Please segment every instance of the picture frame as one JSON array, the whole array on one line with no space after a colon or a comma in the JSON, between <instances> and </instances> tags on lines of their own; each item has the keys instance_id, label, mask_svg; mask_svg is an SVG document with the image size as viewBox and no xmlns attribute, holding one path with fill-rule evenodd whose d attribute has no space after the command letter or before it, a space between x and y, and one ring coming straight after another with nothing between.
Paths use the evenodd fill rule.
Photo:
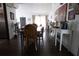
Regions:
<instances>
[{"instance_id":1,"label":"picture frame","mask_svg":"<svg viewBox=\"0 0 79 59\"><path fill-rule=\"evenodd\" d=\"M72 10L68 13L68 20L74 20L75 18L75 12L76 11Z\"/></svg>"},{"instance_id":2,"label":"picture frame","mask_svg":"<svg viewBox=\"0 0 79 59\"><path fill-rule=\"evenodd\" d=\"M75 14L77 14L78 16L79 12L79 3L77 3L76 6L75 10Z\"/></svg>"},{"instance_id":3,"label":"picture frame","mask_svg":"<svg viewBox=\"0 0 79 59\"><path fill-rule=\"evenodd\" d=\"M67 9L67 3L63 5L58 9L58 17L59 21L64 22L62 21L66 21Z\"/></svg>"},{"instance_id":4,"label":"picture frame","mask_svg":"<svg viewBox=\"0 0 79 59\"><path fill-rule=\"evenodd\" d=\"M13 20L14 20L14 13L12 12L10 12L10 19Z\"/></svg>"},{"instance_id":5,"label":"picture frame","mask_svg":"<svg viewBox=\"0 0 79 59\"><path fill-rule=\"evenodd\" d=\"M69 3L69 9L73 9L72 8L74 9L75 7L75 3Z\"/></svg>"}]
</instances>

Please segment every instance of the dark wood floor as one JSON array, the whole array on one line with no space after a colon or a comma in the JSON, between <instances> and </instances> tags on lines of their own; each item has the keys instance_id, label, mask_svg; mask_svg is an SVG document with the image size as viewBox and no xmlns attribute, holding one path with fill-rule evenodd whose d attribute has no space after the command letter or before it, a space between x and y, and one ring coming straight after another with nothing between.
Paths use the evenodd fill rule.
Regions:
<instances>
[{"instance_id":1,"label":"dark wood floor","mask_svg":"<svg viewBox=\"0 0 79 59\"><path fill-rule=\"evenodd\" d=\"M41 39L40 46L38 43L38 47L37 51L34 49L33 44L28 47L30 48L27 49L22 47L24 46L20 43L22 43L21 40L20 34L18 37L19 38L17 38L10 40L4 39L6 40L1 39L3 40L0 40L0 56L73 56L63 45L62 50L60 53L58 45L59 47L59 45L58 43L56 48L54 45L54 38L51 37L50 39L49 34L46 30L44 37L43 41L44 39L44 44Z\"/></svg>"}]
</instances>

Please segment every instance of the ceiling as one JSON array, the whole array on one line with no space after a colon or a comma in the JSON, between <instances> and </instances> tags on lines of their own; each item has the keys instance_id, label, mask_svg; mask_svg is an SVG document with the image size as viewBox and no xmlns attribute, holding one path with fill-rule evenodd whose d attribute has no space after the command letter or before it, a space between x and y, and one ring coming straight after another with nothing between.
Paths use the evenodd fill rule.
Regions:
<instances>
[{"instance_id":1,"label":"ceiling","mask_svg":"<svg viewBox=\"0 0 79 59\"><path fill-rule=\"evenodd\" d=\"M26 13L39 14L49 14L51 10L52 6L52 3L19 3L17 4L18 6L18 10L24 11L26 11ZM24 10L22 10L22 9L23 9Z\"/></svg>"}]
</instances>

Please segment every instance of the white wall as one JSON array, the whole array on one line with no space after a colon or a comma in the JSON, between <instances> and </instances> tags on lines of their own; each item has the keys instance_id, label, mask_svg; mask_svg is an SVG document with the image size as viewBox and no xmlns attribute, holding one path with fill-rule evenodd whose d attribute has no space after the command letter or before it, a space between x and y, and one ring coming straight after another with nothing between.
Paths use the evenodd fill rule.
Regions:
<instances>
[{"instance_id":1,"label":"white wall","mask_svg":"<svg viewBox=\"0 0 79 59\"><path fill-rule=\"evenodd\" d=\"M54 21L55 17L55 11L59 8L60 4L58 3L52 3L52 7L50 8L52 8L50 12L49 17L48 16L49 21ZM51 18L52 15L52 20Z\"/></svg>"},{"instance_id":2,"label":"white wall","mask_svg":"<svg viewBox=\"0 0 79 59\"><path fill-rule=\"evenodd\" d=\"M16 14L17 22L20 22L20 17L26 17L26 24L33 22L31 21L33 20L29 21L28 18L32 19L32 15L49 15L49 12L50 14L52 4L50 3L26 3L24 4L18 4L19 7L16 9Z\"/></svg>"},{"instance_id":3,"label":"white wall","mask_svg":"<svg viewBox=\"0 0 79 59\"><path fill-rule=\"evenodd\" d=\"M72 43L71 48L71 52L75 55L79 54L78 53L79 43L79 15L76 15L75 18L74 30L73 35Z\"/></svg>"},{"instance_id":4,"label":"white wall","mask_svg":"<svg viewBox=\"0 0 79 59\"><path fill-rule=\"evenodd\" d=\"M16 22L15 12L15 8L8 6L12 4L6 4L7 14L8 23L9 31L9 37L10 35L9 39L12 39L14 37L14 33L15 29L14 25ZM11 20L10 16L10 12L13 12L14 14L14 20Z\"/></svg>"},{"instance_id":5,"label":"white wall","mask_svg":"<svg viewBox=\"0 0 79 59\"><path fill-rule=\"evenodd\" d=\"M70 21L69 21L67 16L67 19L68 21L72 23L73 22L73 29L72 27L73 31L73 35L71 39L70 39L69 35L65 36L64 35L63 44L72 54L73 52L73 55L77 55L79 46L79 15L77 15L76 14L75 19L74 21ZM50 13L48 18L50 21L54 20L55 16L54 15L57 8L61 7L61 5L56 3L54 4L52 4L52 9ZM51 18L52 15L52 20ZM68 13L68 11L66 12ZM66 15L68 16L68 14Z\"/></svg>"},{"instance_id":6,"label":"white wall","mask_svg":"<svg viewBox=\"0 0 79 59\"><path fill-rule=\"evenodd\" d=\"M75 15L75 19L70 21L69 21L67 17L67 19L69 23L69 25L70 27L72 22L72 28L71 26L70 30L73 30L73 34L70 35L72 36L70 40L69 36L70 37L69 35L65 36L64 35L63 44L73 55L77 55L78 54L79 42L79 15ZM69 12L69 8L67 11L67 14ZM68 16L68 14L66 15Z\"/></svg>"}]
</instances>

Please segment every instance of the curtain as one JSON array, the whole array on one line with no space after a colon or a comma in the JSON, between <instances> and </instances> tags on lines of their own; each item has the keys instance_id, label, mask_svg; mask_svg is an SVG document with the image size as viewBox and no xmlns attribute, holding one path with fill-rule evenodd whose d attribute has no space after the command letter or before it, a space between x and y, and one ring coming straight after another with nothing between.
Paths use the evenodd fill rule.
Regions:
<instances>
[{"instance_id":1,"label":"curtain","mask_svg":"<svg viewBox=\"0 0 79 59\"><path fill-rule=\"evenodd\" d=\"M32 23L35 23L35 15L32 15Z\"/></svg>"},{"instance_id":2,"label":"curtain","mask_svg":"<svg viewBox=\"0 0 79 59\"><path fill-rule=\"evenodd\" d=\"M46 16L46 29L48 29L48 16L46 14L45 18Z\"/></svg>"}]
</instances>

